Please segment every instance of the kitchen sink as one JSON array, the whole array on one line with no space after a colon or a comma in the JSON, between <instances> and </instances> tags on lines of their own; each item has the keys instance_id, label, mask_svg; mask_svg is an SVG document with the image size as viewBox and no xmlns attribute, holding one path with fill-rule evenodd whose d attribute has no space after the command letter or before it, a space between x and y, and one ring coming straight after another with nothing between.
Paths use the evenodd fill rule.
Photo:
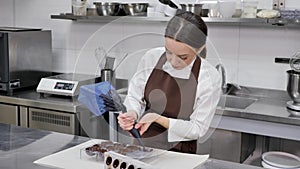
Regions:
<instances>
[{"instance_id":1,"label":"kitchen sink","mask_svg":"<svg viewBox=\"0 0 300 169\"><path fill-rule=\"evenodd\" d=\"M221 99L218 106L222 108L228 108L241 109L245 109L252 104L257 101L257 98L253 98L240 96L232 95L225 95L221 96ZM123 100L124 100L127 94L128 90L129 89L125 87L125 88L118 89L117 92Z\"/></svg>"},{"instance_id":2,"label":"kitchen sink","mask_svg":"<svg viewBox=\"0 0 300 169\"><path fill-rule=\"evenodd\" d=\"M225 108L230 108L241 109L245 109L256 101L258 100L255 98L243 97L239 96L227 95L223 97L221 98L223 98L219 104L221 106L223 106L224 105L224 101L225 101Z\"/></svg>"}]
</instances>

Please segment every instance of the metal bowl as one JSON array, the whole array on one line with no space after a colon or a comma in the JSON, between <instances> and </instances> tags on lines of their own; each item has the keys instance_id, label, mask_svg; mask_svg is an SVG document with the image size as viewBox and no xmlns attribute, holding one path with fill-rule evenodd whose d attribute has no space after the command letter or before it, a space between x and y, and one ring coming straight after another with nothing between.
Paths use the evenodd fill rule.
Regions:
<instances>
[{"instance_id":1,"label":"metal bowl","mask_svg":"<svg viewBox=\"0 0 300 169\"><path fill-rule=\"evenodd\" d=\"M95 7L96 5L97 14L100 16L114 16L118 15L118 14L120 10L120 4L118 3L101 2L94 2Z\"/></svg>"},{"instance_id":2,"label":"metal bowl","mask_svg":"<svg viewBox=\"0 0 300 169\"><path fill-rule=\"evenodd\" d=\"M149 4L147 3L130 3L126 4L122 4L122 8L124 11L126 15L135 16L137 16L146 15L147 11L147 8Z\"/></svg>"},{"instance_id":3,"label":"metal bowl","mask_svg":"<svg viewBox=\"0 0 300 169\"><path fill-rule=\"evenodd\" d=\"M180 4L182 8L183 11L189 11L194 13L200 16L202 16L202 8L203 4Z\"/></svg>"}]
</instances>

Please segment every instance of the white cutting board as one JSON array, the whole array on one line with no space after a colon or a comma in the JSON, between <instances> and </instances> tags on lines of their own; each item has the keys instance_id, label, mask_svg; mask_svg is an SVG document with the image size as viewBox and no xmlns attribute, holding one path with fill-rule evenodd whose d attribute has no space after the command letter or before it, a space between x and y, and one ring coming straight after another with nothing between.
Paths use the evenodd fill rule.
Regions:
<instances>
[{"instance_id":1,"label":"white cutting board","mask_svg":"<svg viewBox=\"0 0 300 169\"><path fill-rule=\"evenodd\" d=\"M93 139L84 143L56 153L42 158L33 162L37 164L46 166L68 169L81 169L86 168L90 169L95 168L100 169L104 169L104 162L97 160L93 157L86 158L88 157L83 154L80 158L80 153L81 149L85 149L85 148L90 146L101 142L102 140ZM190 169L194 168L204 162L208 159L209 155L200 155L181 153L166 151L161 151L164 152L154 157L143 160L143 162L153 165L155 168L160 169Z\"/></svg>"}]
</instances>

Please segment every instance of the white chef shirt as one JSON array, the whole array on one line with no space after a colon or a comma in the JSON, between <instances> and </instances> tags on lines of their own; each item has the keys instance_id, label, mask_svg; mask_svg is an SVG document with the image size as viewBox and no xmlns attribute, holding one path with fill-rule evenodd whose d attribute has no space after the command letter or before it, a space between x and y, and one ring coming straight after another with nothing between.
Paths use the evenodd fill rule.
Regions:
<instances>
[{"instance_id":1,"label":"white chef shirt","mask_svg":"<svg viewBox=\"0 0 300 169\"><path fill-rule=\"evenodd\" d=\"M204 59L200 57L201 61L201 66L198 78L198 82L195 100L192 113L190 117L190 120L186 120L169 118L168 141L171 142L195 140L204 136L207 131L208 130L214 114L221 95L221 77L216 68L214 67ZM142 58L138 66L137 71L130 81L128 90L128 94L124 102L128 110L133 110L137 112L140 118L145 109L145 102L143 101L145 85L153 69L156 65L159 59L165 50L164 46L159 48L155 48L148 51L145 54ZM162 69L170 75L179 78L188 79L190 75L195 59L194 59L192 63L184 68L180 70L175 70L167 60Z\"/></svg>"}]
</instances>

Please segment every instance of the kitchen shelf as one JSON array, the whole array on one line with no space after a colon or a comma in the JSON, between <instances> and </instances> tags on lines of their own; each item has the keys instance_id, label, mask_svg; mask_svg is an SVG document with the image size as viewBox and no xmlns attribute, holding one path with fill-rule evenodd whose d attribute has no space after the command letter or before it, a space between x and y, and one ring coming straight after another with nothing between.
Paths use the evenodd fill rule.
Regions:
<instances>
[{"instance_id":1,"label":"kitchen shelf","mask_svg":"<svg viewBox=\"0 0 300 169\"><path fill-rule=\"evenodd\" d=\"M169 21L171 17L158 17L136 16L74 16L73 14L69 13L61 13L63 14L55 15L51 15L51 19L59 19L76 21L85 22L98 22L105 23L122 18L122 22L165 22ZM277 18L273 19L255 18L215 18L203 17L203 20L207 23L212 23L219 24L217 23L234 24L264 24L277 25L281 26L289 24L295 25L299 25L300 27L300 20L298 19L287 19Z\"/></svg>"},{"instance_id":2,"label":"kitchen shelf","mask_svg":"<svg viewBox=\"0 0 300 169\"><path fill-rule=\"evenodd\" d=\"M153 21L157 22L158 21L165 22L169 21L170 18L168 17L155 17L137 16L75 16L71 14L67 13L65 14L55 15L51 15L51 19L61 19L77 21L86 22L110 22L118 19L123 18L122 21L127 22L148 21Z\"/></svg>"},{"instance_id":3,"label":"kitchen shelf","mask_svg":"<svg viewBox=\"0 0 300 169\"><path fill-rule=\"evenodd\" d=\"M300 19L286 19L280 18L276 18L274 19L268 19L268 23L275 25L283 26L284 25L296 25L300 26Z\"/></svg>"}]
</instances>

